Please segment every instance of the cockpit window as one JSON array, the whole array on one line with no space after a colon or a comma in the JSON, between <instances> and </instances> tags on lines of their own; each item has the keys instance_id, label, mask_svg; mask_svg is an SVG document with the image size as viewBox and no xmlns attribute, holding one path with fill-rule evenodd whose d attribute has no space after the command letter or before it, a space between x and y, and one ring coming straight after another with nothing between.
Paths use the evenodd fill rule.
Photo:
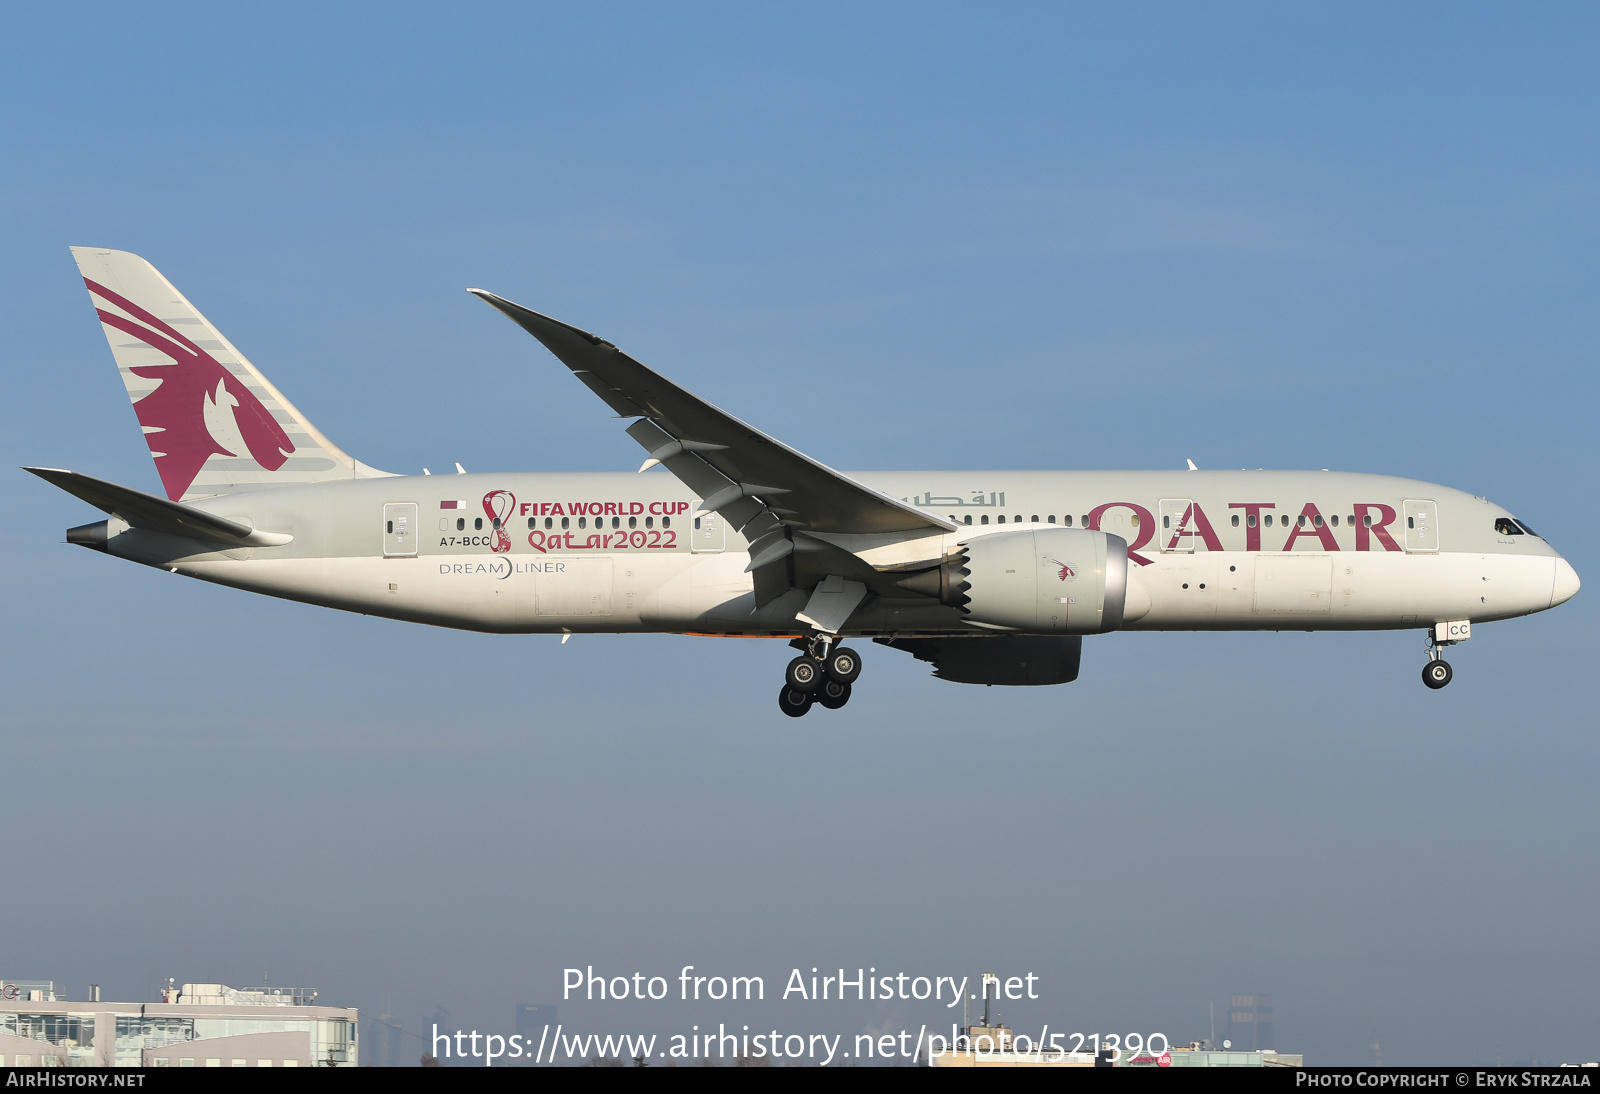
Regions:
<instances>
[{"instance_id":1,"label":"cockpit window","mask_svg":"<svg viewBox=\"0 0 1600 1094\"><path fill-rule=\"evenodd\" d=\"M1502 517L1495 520L1494 528L1498 535L1515 536L1525 534L1512 518Z\"/></svg>"},{"instance_id":2,"label":"cockpit window","mask_svg":"<svg viewBox=\"0 0 1600 1094\"><path fill-rule=\"evenodd\" d=\"M1532 529L1524 522L1518 521L1513 522L1525 532L1530 535L1540 539L1539 534Z\"/></svg>"}]
</instances>

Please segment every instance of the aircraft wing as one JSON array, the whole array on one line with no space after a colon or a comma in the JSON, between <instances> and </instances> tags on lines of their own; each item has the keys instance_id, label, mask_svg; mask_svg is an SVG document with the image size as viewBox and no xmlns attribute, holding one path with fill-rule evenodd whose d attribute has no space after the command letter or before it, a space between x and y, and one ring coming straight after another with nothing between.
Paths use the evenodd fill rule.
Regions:
<instances>
[{"instance_id":1,"label":"aircraft wing","mask_svg":"<svg viewBox=\"0 0 1600 1094\"><path fill-rule=\"evenodd\" d=\"M648 451L650 460L663 464L703 499L700 508L719 511L752 541L752 570L761 563L760 539L794 528L829 533L860 534L955 530L951 524L871 488L816 461L676 385L597 336L528 309L481 289L469 290L531 333L620 416L638 418L626 431ZM784 551L776 539L768 546Z\"/></svg>"}]
</instances>

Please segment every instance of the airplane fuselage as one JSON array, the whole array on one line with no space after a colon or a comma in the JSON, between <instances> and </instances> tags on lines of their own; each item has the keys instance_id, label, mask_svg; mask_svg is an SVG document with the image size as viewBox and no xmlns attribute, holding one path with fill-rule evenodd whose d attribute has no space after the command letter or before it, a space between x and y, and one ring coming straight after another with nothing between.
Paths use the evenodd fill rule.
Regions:
<instances>
[{"instance_id":1,"label":"airplane fuselage","mask_svg":"<svg viewBox=\"0 0 1600 1094\"><path fill-rule=\"evenodd\" d=\"M756 608L746 541L670 474L513 473L392 477L247 490L194 501L192 506L292 540L280 545L231 548L138 529L119 530L105 544L109 553L220 584L349 611L448 627L504 633L663 632L739 635L796 635L801 592ZM1547 609L1577 591L1573 571L1541 537L1523 532L1509 512L1479 496L1414 480L1367 474L1263 471L850 472L852 478L959 526L921 542L924 555L949 554L962 542L1027 526L1094 528L1121 536L1130 548L1127 630L1337 630L1419 628L1450 620L1491 621ZM960 611L922 597L878 595L863 603L840 633L857 635L974 633Z\"/></svg>"},{"instance_id":2,"label":"airplane fuselage","mask_svg":"<svg viewBox=\"0 0 1600 1094\"><path fill-rule=\"evenodd\" d=\"M107 519L68 530L68 541L202 580L318 605L437 626L501 633L649 632L786 638L800 651L786 666L778 706L788 717L846 705L863 664L841 637L866 636L932 665L935 677L966 684L1040 686L1077 679L1084 637L1116 630L1427 630L1429 657L1422 680L1435 691L1453 676L1438 650L1471 636L1471 625L1546 610L1578 592L1578 575L1540 536L1489 500L1413 479L1326 472L954 471L841 473L690 392L601 337L483 289L468 290L534 338L611 410L646 456L639 473L558 473L395 476L356 459L325 436L149 262L126 251L79 247L72 250L163 486L164 498L59 467L27 470L106 513Z\"/></svg>"}]
</instances>

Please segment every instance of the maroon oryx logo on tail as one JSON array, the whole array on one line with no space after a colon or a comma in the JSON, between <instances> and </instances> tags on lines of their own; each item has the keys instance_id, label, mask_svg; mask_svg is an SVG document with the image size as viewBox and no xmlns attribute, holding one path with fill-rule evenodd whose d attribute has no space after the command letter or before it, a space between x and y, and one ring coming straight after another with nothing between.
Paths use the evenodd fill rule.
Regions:
<instances>
[{"instance_id":1,"label":"maroon oryx logo on tail","mask_svg":"<svg viewBox=\"0 0 1600 1094\"><path fill-rule=\"evenodd\" d=\"M150 430L146 437L167 494L171 500L180 500L211 455L242 456L223 447L207 427L204 410L209 402L222 410L231 395L233 417L253 459L266 470L278 470L296 448L280 425L246 385L190 339L159 318L87 277L84 282L92 293L127 313L132 319L98 307L96 312L103 323L131 336L173 359L173 364L130 368L135 375L159 381L159 386L133 404L140 424Z\"/></svg>"}]
</instances>

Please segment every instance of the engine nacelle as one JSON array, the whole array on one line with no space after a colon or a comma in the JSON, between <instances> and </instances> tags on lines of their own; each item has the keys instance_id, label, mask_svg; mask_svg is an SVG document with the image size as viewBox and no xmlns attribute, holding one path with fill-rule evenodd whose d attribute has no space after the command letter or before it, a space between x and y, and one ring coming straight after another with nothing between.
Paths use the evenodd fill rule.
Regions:
<instances>
[{"instance_id":1,"label":"engine nacelle","mask_svg":"<svg viewBox=\"0 0 1600 1094\"><path fill-rule=\"evenodd\" d=\"M975 536L962 544L963 555L935 571L928 571L898 583L906 589L937 597L945 604L962 608L972 621L1030 634L1098 634L1115 630L1122 625L1128 585L1128 552L1126 540L1099 530L1035 527Z\"/></svg>"}]
</instances>

